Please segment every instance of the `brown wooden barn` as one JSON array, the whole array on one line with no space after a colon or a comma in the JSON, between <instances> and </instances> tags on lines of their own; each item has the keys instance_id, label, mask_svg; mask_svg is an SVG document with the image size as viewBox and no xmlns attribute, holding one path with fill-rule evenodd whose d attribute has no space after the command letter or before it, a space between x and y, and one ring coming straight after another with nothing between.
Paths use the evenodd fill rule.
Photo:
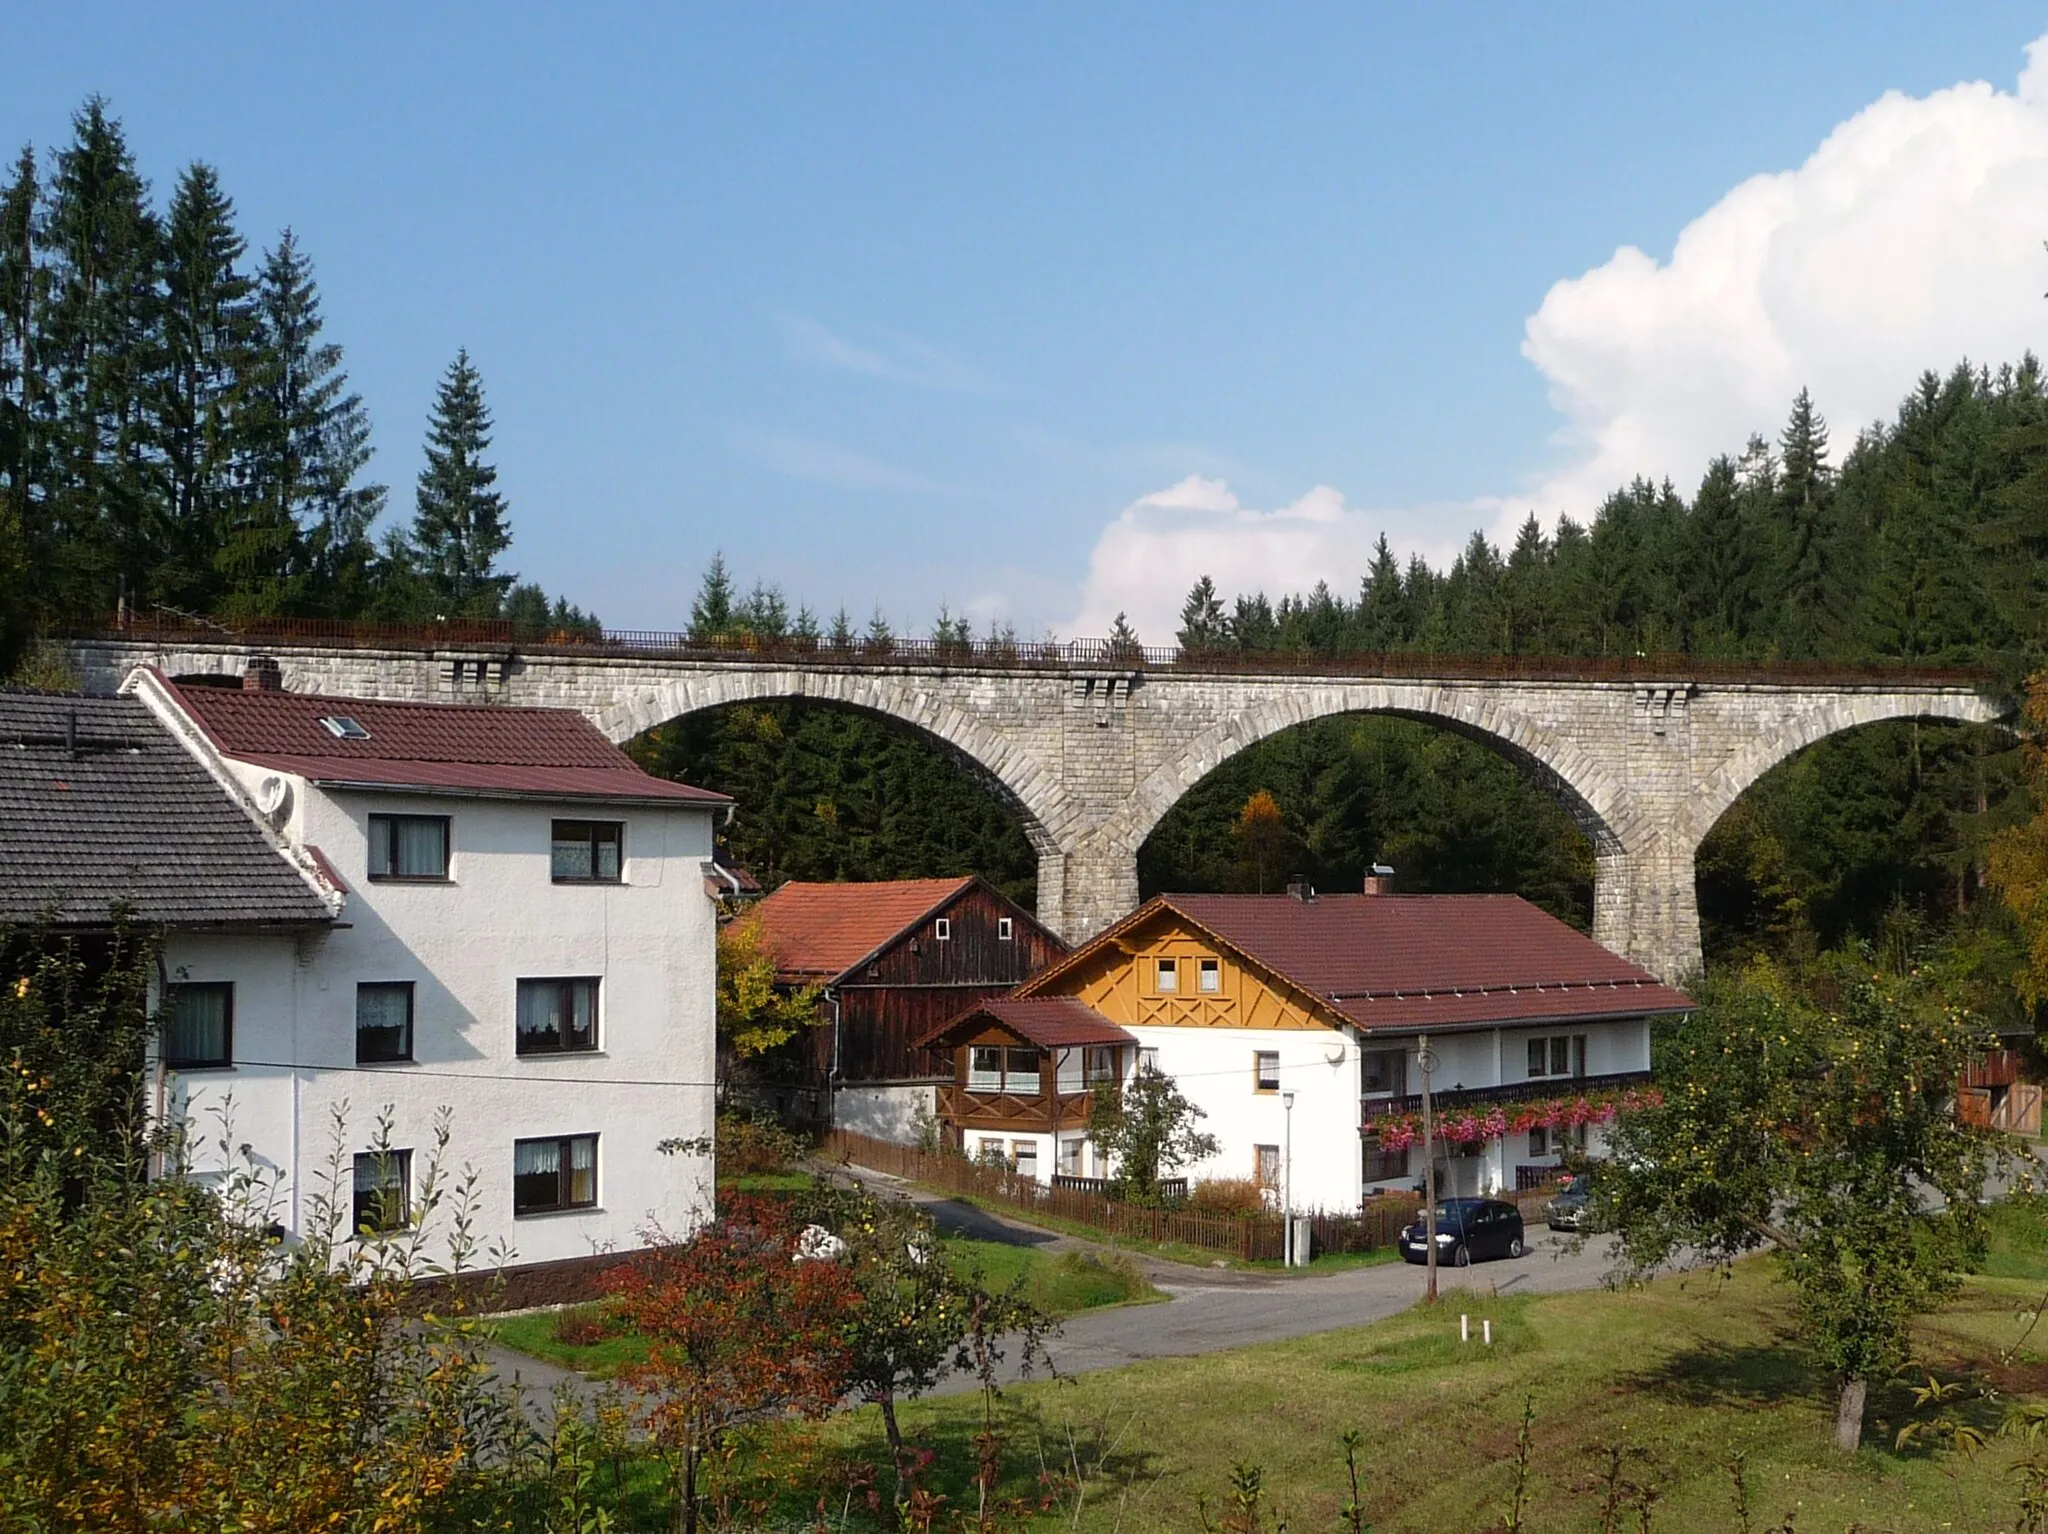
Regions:
<instances>
[{"instance_id":1,"label":"brown wooden barn","mask_svg":"<svg viewBox=\"0 0 2048 1534\"><path fill-rule=\"evenodd\" d=\"M936 1111L935 1084L953 1077L953 1061L924 1048L919 1041L979 1002L1003 995L1067 953L1066 945L1023 908L977 876L946 879L783 885L756 906L783 985L822 985L829 1023L815 1034L815 1072L832 1086L833 1118L845 1127L906 1141L916 1138L921 1117Z\"/></svg>"}]
</instances>

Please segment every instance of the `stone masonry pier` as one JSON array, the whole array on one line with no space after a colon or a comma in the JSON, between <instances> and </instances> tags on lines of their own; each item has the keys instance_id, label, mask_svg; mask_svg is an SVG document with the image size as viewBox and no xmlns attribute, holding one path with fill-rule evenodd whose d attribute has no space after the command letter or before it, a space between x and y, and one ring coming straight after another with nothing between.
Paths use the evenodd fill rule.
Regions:
<instances>
[{"instance_id":1,"label":"stone masonry pier","mask_svg":"<svg viewBox=\"0 0 2048 1534\"><path fill-rule=\"evenodd\" d=\"M622 646L338 642L183 636L76 638L66 647L92 688L114 688L139 664L175 675L241 673L257 654L275 659L286 689L372 697L578 708L618 742L696 710L793 697L850 707L904 723L947 745L1001 794L1039 854L1038 914L1071 941L1097 932L1137 904L1136 851L1184 791L1244 747L1294 725L1346 712L1390 714L1452 729L1513 759L1558 795L1590 839L1596 855L1595 937L1665 978L1680 979L1701 962L1693 857L1702 838L1734 800L1774 764L1835 732L1882 721L1909 719L1996 723L2005 709L1968 682L1859 676L1817 680L1673 669L1648 675L1486 675L1447 659L1442 676L1232 672L1221 657L1200 666L1061 662L989 664L895 654L885 662L822 651L805 657L636 653Z\"/></svg>"}]
</instances>

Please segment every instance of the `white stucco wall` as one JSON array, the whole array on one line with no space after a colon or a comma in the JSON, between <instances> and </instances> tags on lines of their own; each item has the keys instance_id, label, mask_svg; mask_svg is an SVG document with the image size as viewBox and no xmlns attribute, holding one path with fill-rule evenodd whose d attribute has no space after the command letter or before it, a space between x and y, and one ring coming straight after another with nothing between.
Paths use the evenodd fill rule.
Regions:
<instances>
[{"instance_id":1,"label":"white stucco wall","mask_svg":"<svg viewBox=\"0 0 2048 1534\"><path fill-rule=\"evenodd\" d=\"M413 1149L415 1185L423 1179L437 1114L449 1113L448 1178L475 1170L474 1233L524 1263L636 1246L649 1226L684 1233L711 1207L711 1157L659 1154L658 1143L713 1134L715 921L699 868L711 851L711 810L321 790L291 778L292 806L281 828L293 846L317 845L351 889L338 930L312 938L178 937L166 957L176 979L235 983L233 1068L168 1073L165 1106L190 1118L199 1170L220 1166L216 1117L233 1104L227 1156L277 1168L287 1193L280 1219L297 1232L329 1164L332 1117L344 1112L342 1176L354 1151L369 1149L378 1110L390 1109L392 1147ZM598 1207L515 1218L512 1212L513 1141L527 1137L598 1134ZM599 1049L590 1053L520 1057L515 1050L515 989L518 978L599 977ZM449 883L371 883L367 872L367 817L371 812L446 814L452 823ZM550 878L550 822L556 818L619 820L626 824L624 878L619 885L555 885ZM415 983L414 1061L360 1066L355 1063L355 986L372 980ZM252 791L269 772L230 762L229 771Z\"/></svg>"},{"instance_id":2,"label":"white stucco wall","mask_svg":"<svg viewBox=\"0 0 2048 1534\"><path fill-rule=\"evenodd\" d=\"M838 1128L899 1144L916 1145L926 1124L936 1126L937 1086L928 1082L890 1085L848 1085L835 1088L832 1099L832 1122Z\"/></svg>"},{"instance_id":3,"label":"white stucco wall","mask_svg":"<svg viewBox=\"0 0 2048 1534\"><path fill-rule=\"evenodd\" d=\"M1281 1089L1295 1093L1292 1121L1292 1199L1296 1209L1350 1210L1359 1202L1361 1164L1358 1100L1358 1050L1354 1040L1333 1030L1287 1030L1156 1028L1132 1027L1142 1049L1157 1049L1157 1064L1208 1117L1197 1126L1220 1140L1218 1155L1184 1170L1191 1182L1212 1178L1247 1179L1256 1175L1256 1145L1288 1146L1288 1117L1281 1094L1255 1091L1254 1051L1278 1051Z\"/></svg>"}]
</instances>

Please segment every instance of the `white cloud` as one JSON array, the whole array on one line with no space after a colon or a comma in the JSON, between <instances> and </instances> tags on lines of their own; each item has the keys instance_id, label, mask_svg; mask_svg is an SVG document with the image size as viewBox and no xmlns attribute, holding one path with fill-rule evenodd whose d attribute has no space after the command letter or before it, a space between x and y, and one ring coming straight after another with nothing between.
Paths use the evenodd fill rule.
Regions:
<instances>
[{"instance_id":1,"label":"white cloud","mask_svg":"<svg viewBox=\"0 0 2048 1534\"><path fill-rule=\"evenodd\" d=\"M1830 422L1837 459L1863 427L1891 416L1919 373L1963 358L1995 363L2041 345L2048 326L2042 237L2048 234L2048 37L2032 44L2015 92L1968 82L1916 99L1891 91L1838 126L1798 169L1752 177L1685 227L1664 264L1631 245L1583 276L1558 282L1528 322L1522 353L1544 374L1575 460L1509 509L1588 514L1606 492L1635 475L1671 476L1688 492L1714 453L1737 451L1752 431L1775 437L1794 393L1806 386Z\"/></svg>"},{"instance_id":2,"label":"white cloud","mask_svg":"<svg viewBox=\"0 0 2048 1534\"><path fill-rule=\"evenodd\" d=\"M1221 481L1193 476L1128 506L1100 534L1073 632L1102 633L1117 609L1129 610L1148 642L1169 641L1186 588L1206 572L1225 590L1303 591L1321 578L1350 594L1381 528L1439 527L1442 542L1421 552L1440 559L1481 524L1505 542L1528 511L1589 517L1605 494L1636 476L1670 477L1688 494L1714 454L1738 451L1753 431L1775 438L1795 393L1806 386L1829 421L1837 462L1863 427L1889 417L1923 370L1945 369L1963 357L1994 364L2048 348L2048 258L2048 36L2032 44L2014 91L1968 82L1916 99L1891 91L1835 128L1800 167L1745 180L1685 227L1665 262L1627 245L1601 266L1555 284L1527 323L1521 352L1546 378L1570 461L1515 491L1454 507L1365 515L1325 486L1274 512L1246 511Z\"/></svg>"},{"instance_id":3,"label":"white cloud","mask_svg":"<svg viewBox=\"0 0 2048 1534\"><path fill-rule=\"evenodd\" d=\"M1067 631L1077 636L1102 637L1121 610L1147 644L1171 644L1185 596L1200 575L1211 575L1227 602L1234 593L1262 589L1271 595L1308 590L1321 578L1349 600L1387 521L1386 515L1348 507L1339 491L1320 484L1290 504L1268 512L1245 508L1223 480L1191 475L1173 486L1142 497L1125 508L1097 539L1078 614ZM1423 553L1439 560L1448 550L1425 546Z\"/></svg>"},{"instance_id":4,"label":"white cloud","mask_svg":"<svg viewBox=\"0 0 2048 1534\"><path fill-rule=\"evenodd\" d=\"M794 434L769 431L741 430L734 432L734 442L740 450L773 471L790 478L856 489L871 489L919 493L951 493L947 486L856 452Z\"/></svg>"},{"instance_id":5,"label":"white cloud","mask_svg":"<svg viewBox=\"0 0 2048 1534\"><path fill-rule=\"evenodd\" d=\"M988 393L995 389L994 379L945 352L913 337L883 333L876 345L863 345L842 337L808 316L777 310L772 315L790 358L806 365L859 374L873 378L941 392Z\"/></svg>"}]
</instances>

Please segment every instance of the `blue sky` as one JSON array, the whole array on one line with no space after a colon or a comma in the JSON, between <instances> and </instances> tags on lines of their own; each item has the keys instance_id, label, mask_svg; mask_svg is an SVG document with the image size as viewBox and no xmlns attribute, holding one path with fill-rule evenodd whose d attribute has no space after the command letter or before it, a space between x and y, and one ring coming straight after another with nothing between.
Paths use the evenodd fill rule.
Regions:
<instances>
[{"instance_id":1,"label":"blue sky","mask_svg":"<svg viewBox=\"0 0 2048 1534\"><path fill-rule=\"evenodd\" d=\"M940 605L1070 634L1128 606L1150 640L1198 567L1222 581L1354 580L1369 535L1435 553L1529 508L1580 513L1624 470L1695 476L1706 452L1775 426L1796 382L1810 379L1843 440L1928 366L2037 348L2048 269L2048 110L2019 84L2039 10L1806 5L1794 7L1294 8L1276 18L1252 7L563 8L0 5L0 144L56 145L84 95L105 93L160 190L192 158L216 164L256 244L290 223L317 262L330 326L376 424L377 472L407 515L427 401L447 359L466 345L485 373L521 571L624 626L677 626L711 551L822 610L884 607L903 629L925 629ZM1688 264L1673 249L1689 225L1704 229Z\"/></svg>"}]
</instances>

